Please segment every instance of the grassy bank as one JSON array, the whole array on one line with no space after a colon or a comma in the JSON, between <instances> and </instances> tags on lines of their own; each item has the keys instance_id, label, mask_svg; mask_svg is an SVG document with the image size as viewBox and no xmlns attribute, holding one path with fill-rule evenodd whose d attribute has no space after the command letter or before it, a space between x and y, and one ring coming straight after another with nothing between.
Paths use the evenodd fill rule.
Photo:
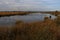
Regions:
<instances>
[{"instance_id":1,"label":"grassy bank","mask_svg":"<svg viewBox=\"0 0 60 40\"><path fill-rule=\"evenodd\" d=\"M15 25L16 23L16 25L12 27L0 27L0 40L60 40L60 30L59 32L60 28L60 24L58 27L58 21L57 20L53 21L54 20L47 19L47 20L40 22L35 22L29 23L25 23L22 21L16 21Z\"/></svg>"},{"instance_id":2,"label":"grassy bank","mask_svg":"<svg viewBox=\"0 0 60 40\"><path fill-rule=\"evenodd\" d=\"M0 16L8 16L19 15L25 15L29 14L29 12L19 11L1 11L0 14Z\"/></svg>"},{"instance_id":3,"label":"grassy bank","mask_svg":"<svg viewBox=\"0 0 60 40\"><path fill-rule=\"evenodd\" d=\"M60 15L60 12L58 11L46 11L48 12L40 11L0 11L0 16L8 16L19 15L26 15L30 13L39 13L46 14L44 13L48 14L57 15L55 16Z\"/></svg>"}]
</instances>

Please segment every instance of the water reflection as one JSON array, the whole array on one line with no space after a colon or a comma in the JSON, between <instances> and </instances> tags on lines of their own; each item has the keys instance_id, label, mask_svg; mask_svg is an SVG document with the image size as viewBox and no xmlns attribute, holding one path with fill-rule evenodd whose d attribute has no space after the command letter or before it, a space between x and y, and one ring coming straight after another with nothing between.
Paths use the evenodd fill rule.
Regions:
<instances>
[{"instance_id":1,"label":"water reflection","mask_svg":"<svg viewBox=\"0 0 60 40\"><path fill-rule=\"evenodd\" d=\"M13 25L16 21L17 20L21 20L25 22L29 22L36 21L43 21L45 16L49 17L50 15L52 20L56 18L56 16L50 14L46 14L36 13L30 13L32 14L25 15L21 16L23 15L18 15L7 17L1 17L0 20L0 25Z\"/></svg>"}]
</instances>

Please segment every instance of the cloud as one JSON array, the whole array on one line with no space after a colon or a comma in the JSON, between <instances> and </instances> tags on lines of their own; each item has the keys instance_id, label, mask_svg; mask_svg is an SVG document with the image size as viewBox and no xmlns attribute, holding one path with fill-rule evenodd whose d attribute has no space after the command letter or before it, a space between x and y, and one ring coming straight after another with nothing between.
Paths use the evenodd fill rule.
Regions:
<instances>
[{"instance_id":1,"label":"cloud","mask_svg":"<svg viewBox=\"0 0 60 40\"><path fill-rule=\"evenodd\" d=\"M17 10L20 11L18 10L23 11L42 11L53 10L60 9L59 6L60 8L59 3L60 3L59 0L0 0L0 11L8 11L8 10L12 11L16 10L15 11Z\"/></svg>"}]
</instances>

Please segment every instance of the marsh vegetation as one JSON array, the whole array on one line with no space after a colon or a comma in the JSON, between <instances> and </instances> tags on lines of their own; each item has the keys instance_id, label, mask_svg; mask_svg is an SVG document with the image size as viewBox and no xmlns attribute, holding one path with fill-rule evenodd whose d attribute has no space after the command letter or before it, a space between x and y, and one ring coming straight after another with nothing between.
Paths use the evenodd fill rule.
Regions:
<instances>
[{"instance_id":1,"label":"marsh vegetation","mask_svg":"<svg viewBox=\"0 0 60 40\"><path fill-rule=\"evenodd\" d=\"M18 20L15 22L15 26L7 27L8 26L4 27L0 27L0 40L60 40L60 24L59 26L60 22L60 17L58 17L54 20L50 19L49 17L45 17L44 20L45 21L39 21L28 23L23 22L22 20Z\"/></svg>"}]
</instances>

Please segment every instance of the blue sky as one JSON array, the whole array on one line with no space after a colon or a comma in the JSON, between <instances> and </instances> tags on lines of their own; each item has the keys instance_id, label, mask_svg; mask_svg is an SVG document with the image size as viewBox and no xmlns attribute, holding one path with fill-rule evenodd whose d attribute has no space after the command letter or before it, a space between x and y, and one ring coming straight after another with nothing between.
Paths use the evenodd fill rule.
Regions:
<instances>
[{"instance_id":1,"label":"blue sky","mask_svg":"<svg viewBox=\"0 0 60 40\"><path fill-rule=\"evenodd\" d=\"M53 11L51 10L55 11L53 10L59 10L60 12L60 0L0 0L0 11Z\"/></svg>"}]
</instances>

